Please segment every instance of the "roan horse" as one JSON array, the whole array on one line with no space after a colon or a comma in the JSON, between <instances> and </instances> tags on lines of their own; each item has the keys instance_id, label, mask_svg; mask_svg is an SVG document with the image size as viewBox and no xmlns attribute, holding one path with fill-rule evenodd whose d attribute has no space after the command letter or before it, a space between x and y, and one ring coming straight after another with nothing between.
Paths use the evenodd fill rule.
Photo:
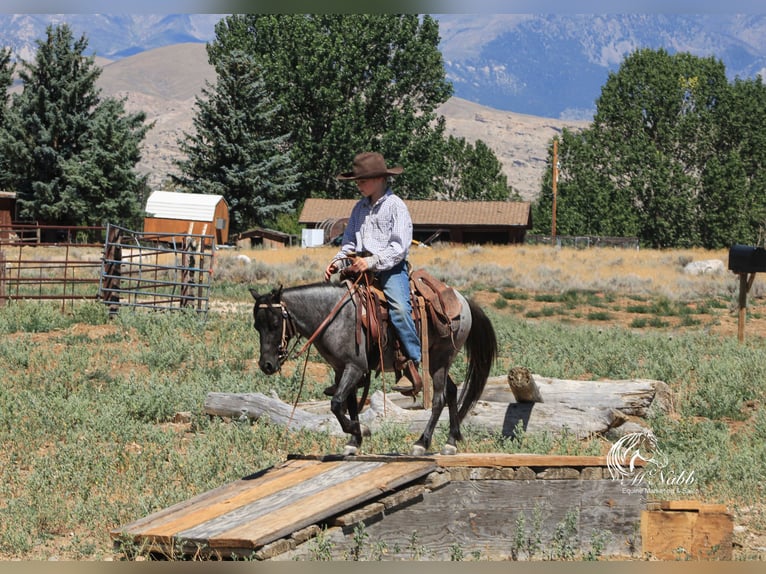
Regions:
<instances>
[{"instance_id":1,"label":"roan horse","mask_svg":"<svg viewBox=\"0 0 766 574\"><path fill-rule=\"evenodd\" d=\"M358 420L357 390L361 384L366 392L369 385L371 370L391 371L394 359L393 335L386 337L388 343L379 348L377 344L368 349L365 331L356 329L357 314L356 303L349 295L349 286L334 282L275 289L265 295L249 289L255 300L253 311L254 325L260 337L259 368L268 375L278 372L287 358L290 338L302 336L313 340L314 347L334 370L336 390L331 400L331 409L345 433L351 435L342 454L354 455L361 445L363 434L368 432ZM428 360L433 392L431 415L424 431L412 447L411 455L424 455L429 448L435 428L446 402L449 414L449 435L441 454L453 454L457 452L456 442L461 439L460 423L480 397L497 354L496 335L490 320L477 304L455 291L461 307L457 328L451 337L439 337L430 321L428 335ZM468 360L467 374L458 400L457 387L449 374L450 366L463 346Z\"/></svg>"}]
</instances>

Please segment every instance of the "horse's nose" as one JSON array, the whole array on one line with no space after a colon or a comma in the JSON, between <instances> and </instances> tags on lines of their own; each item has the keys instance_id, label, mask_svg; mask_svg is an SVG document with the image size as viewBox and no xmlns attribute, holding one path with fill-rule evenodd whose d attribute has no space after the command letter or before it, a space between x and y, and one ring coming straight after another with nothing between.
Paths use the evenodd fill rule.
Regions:
<instances>
[{"instance_id":1,"label":"horse's nose","mask_svg":"<svg viewBox=\"0 0 766 574\"><path fill-rule=\"evenodd\" d=\"M269 360L261 359L259 362L260 369L266 374L269 375L274 374L277 370L276 365Z\"/></svg>"}]
</instances>

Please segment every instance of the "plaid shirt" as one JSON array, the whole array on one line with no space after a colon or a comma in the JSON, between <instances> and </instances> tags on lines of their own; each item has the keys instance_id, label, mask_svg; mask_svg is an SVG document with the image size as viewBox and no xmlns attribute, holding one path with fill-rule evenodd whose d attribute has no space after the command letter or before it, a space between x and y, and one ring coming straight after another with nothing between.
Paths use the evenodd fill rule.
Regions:
<instances>
[{"instance_id":1,"label":"plaid shirt","mask_svg":"<svg viewBox=\"0 0 766 574\"><path fill-rule=\"evenodd\" d=\"M412 221L406 204L388 188L383 196L373 206L366 197L359 200L353 208L343 236L341 249L334 259L340 259L352 252L370 252L370 256L366 258L370 270L381 271L390 269L406 258L412 241Z\"/></svg>"}]
</instances>

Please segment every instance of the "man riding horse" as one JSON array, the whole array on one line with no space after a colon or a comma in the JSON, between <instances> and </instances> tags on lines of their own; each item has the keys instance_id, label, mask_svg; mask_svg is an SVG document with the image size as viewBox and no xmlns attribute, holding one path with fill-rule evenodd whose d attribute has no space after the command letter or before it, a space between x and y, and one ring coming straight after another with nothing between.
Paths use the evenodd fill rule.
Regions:
<instances>
[{"instance_id":1,"label":"man riding horse","mask_svg":"<svg viewBox=\"0 0 766 574\"><path fill-rule=\"evenodd\" d=\"M412 241L412 222L407 206L390 188L388 178L402 173L403 168L399 166L388 168L382 155L373 151L357 154L353 161L352 170L338 175L336 179L355 182L362 197L355 205L343 235L341 248L325 269L325 280L329 281L332 275L340 270L343 262L350 261L343 271L361 275L369 271L373 273L385 296L389 307L389 319L397 335L404 360L399 366L406 378L401 379L392 389L406 395L415 396L422 387L422 380L418 371L421 360L421 343L412 315L409 274L407 258ZM325 389L325 394L332 396L336 390L334 385Z\"/></svg>"}]
</instances>

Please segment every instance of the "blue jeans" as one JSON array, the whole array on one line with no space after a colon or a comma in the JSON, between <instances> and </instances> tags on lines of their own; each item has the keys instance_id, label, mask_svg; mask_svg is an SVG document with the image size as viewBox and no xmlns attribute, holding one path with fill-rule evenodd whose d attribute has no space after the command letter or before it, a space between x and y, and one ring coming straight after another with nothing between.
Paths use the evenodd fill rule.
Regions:
<instances>
[{"instance_id":1,"label":"blue jeans","mask_svg":"<svg viewBox=\"0 0 766 574\"><path fill-rule=\"evenodd\" d=\"M412 317L408 268L406 261L402 261L391 269L377 272L378 280L389 304L389 316L391 323L399 338L403 353L408 358L420 363L421 359L421 346L419 337Z\"/></svg>"}]
</instances>

